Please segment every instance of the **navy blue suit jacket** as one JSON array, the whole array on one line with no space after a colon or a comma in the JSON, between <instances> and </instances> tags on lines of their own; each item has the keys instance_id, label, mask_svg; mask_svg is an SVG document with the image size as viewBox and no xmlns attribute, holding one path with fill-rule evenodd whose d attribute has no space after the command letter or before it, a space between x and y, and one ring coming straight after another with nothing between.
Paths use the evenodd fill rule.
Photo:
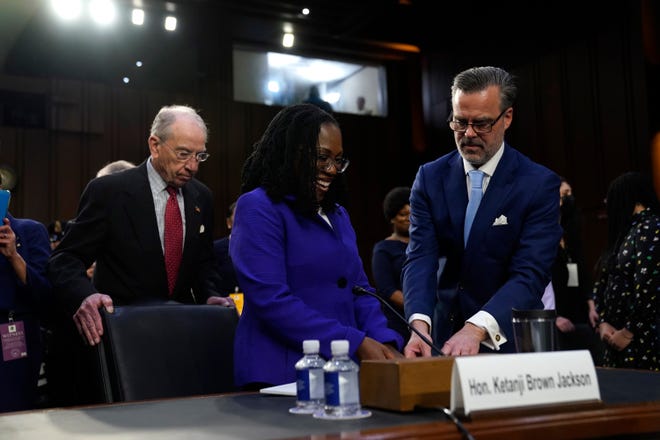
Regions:
<instances>
[{"instance_id":1,"label":"navy blue suit jacket","mask_svg":"<svg viewBox=\"0 0 660 440\"><path fill-rule=\"evenodd\" d=\"M14 218L11 214L7 213L11 227L16 236L16 250L26 263L27 281L25 285L19 280L13 268L7 259L0 255L0 311L12 310L19 315L23 313L34 313L48 310L51 300L51 287L46 275L46 264L51 252L47 231L44 225L34 220ZM0 316L0 322L7 322L7 316Z\"/></svg>"},{"instance_id":2,"label":"navy blue suit jacket","mask_svg":"<svg viewBox=\"0 0 660 440\"><path fill-rule=\"evenodd\" d=\"M465 248L463 235L465 212L468 201L465 172L461 155L455 151L420 167L411 190L410 240L403 272L403 285L406 317L418 312L433 317L437 302L439 319L434 324L435 342L440 345L469 318L481 309L489 313L497 320L508 341L499 348L505 352L515 352L511 320L511 309L542 309L541 297L550 279L551 268L562 232L559 222L559 178L554 172L534 162L507 144L502 157L489 182L474 220L468 243ZM444 257L446 261L443 271L438 276L439 260Z\"/></svg>"}]
</instances>

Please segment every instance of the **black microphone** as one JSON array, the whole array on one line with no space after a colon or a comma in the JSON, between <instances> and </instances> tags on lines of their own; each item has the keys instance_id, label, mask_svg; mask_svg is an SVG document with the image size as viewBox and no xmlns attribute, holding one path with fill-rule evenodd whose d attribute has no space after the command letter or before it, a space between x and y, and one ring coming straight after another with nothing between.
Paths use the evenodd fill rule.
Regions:
<instances>
[{"instance_id":1,"label":"black microphone","mask_svg":"<svg viewBox=\"0 0 660 440\"><path fill-rule=\"evenodd\" d=\"M387 307L413 332L418 336L429 346L435 350L438 354L442 356L441 350L436 346L427 338L423 335L415 328L409 324L407 320L391 305L385 300L377 294L356 285L352 288L352 292L356 295L361 296L366 294L376 298L380 302Z\"/></svg>"}]
</instances>

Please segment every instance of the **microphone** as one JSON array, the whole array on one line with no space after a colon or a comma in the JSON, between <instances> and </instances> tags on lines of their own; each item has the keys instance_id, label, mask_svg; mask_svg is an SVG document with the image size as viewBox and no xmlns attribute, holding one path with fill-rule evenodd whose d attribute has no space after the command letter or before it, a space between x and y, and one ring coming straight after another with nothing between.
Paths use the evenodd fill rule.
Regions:
<instances>
[{"instance_id":1,"label":"microphone","mask_svg":"<svg viewBox=\"0 0 660 440\"><path fill-rule=\"evenodd\" d=\"M387 307L413 332L418 336L429 346L442 356L441 350L436 346L426 337L422 334L415 328L409 324L407 320L390 304L385 300L377 294L363 288L359 286L355 285L352 289L353 294L360 296L369 295L375 298L380 302Z\"/></svg>"}]
</instances>

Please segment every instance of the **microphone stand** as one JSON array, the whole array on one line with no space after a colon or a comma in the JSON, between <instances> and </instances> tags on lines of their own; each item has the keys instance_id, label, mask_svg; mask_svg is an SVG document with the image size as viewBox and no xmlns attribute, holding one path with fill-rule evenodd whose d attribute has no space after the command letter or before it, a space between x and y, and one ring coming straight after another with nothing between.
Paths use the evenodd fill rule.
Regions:
<instances>
[{"instance_id":1,"label":"microphone stand","mask_svg":"<svg viewBox=\"0 0 660 440\"><path fill-rule=\"evenodd\" d=\"M387 307L413 332L423 340L426 344L432 348L442 357L442 351L436 346L426 337L418 331L418 330L408 323L406 319L391 305L385 300L378 295L359 286L355 285L351 291L358 296L369 295L376 298L380 302Z\"/></svg>"}]
</instances>

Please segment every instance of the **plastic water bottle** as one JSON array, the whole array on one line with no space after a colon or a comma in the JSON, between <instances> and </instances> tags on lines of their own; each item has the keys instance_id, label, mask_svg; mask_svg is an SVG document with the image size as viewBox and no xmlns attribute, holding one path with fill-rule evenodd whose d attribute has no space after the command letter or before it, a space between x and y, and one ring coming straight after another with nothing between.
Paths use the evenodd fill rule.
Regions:
<instances>
[{"instance_id":1,"label":"plastic water bottle","mask_svg":"<svg viewBox=\"0 0 660 440\"><path fill-rule=\"evenodd\" d=\"M291 413L310 414L322 409L324 401L324 372L323 368L326 362L319 354L320 344L318 340L305 340L303 343L303 351L304 355L295 365L297 378L296 382L297 396L296 407L290 409Z\"/></svg>"},{"instance_id":2,"label":"plastic water bottle","mask_svg":"<svg viewBox=\"0 0 660 440\"><path fill-rule=\"evenodd\" d=\"M324 406L325 416L329 418L351 418L360 415L361 411L359 391L359 366L349 358L349 341L345 340L336 340L331 342L332 358L326 362L323 368L324 372L325 390L325 404Z\"/></svg>"}]
</instances>

